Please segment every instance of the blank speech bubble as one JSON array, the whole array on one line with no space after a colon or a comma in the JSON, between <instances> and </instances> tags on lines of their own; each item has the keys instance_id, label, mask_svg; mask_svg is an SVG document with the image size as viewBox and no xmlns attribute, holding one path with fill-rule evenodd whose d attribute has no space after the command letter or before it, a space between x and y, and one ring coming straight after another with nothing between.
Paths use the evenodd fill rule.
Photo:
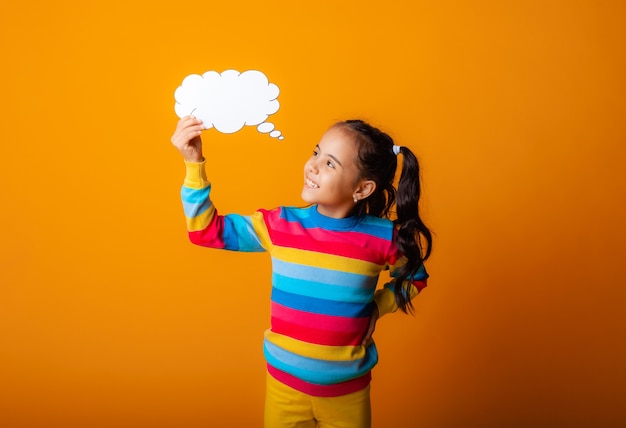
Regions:
<instances>
[{"instance_id":1,"label":"blank speech bubble","mask_svg":"<svg viewBox=\"0 0 626 428\"><path fill-rule=\"evenodd\" d=\"M191 74L185 78L175 92L175 111L179 118L189 115L193 115L203 121L206 130L214 127L217 131L224 133L234 133L240 130L245 126L257 126L257 130L262 133L268 133L272 138L284 139L280 131L274 129L274 124L267 122L268 117L278 111L280 105L277 99L280 91L277 85L270 83L267 77L262 72L255 70L249 70L241 73L235 70L227 70L221 73L214 71L207 71L203 75Z\"/></svg>"}]
</instances>

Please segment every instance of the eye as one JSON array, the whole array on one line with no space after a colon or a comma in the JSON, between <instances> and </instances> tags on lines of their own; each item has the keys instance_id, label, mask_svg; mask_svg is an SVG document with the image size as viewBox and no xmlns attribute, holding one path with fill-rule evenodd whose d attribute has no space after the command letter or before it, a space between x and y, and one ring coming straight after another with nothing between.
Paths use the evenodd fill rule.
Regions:
<instances>
[{"instance_id":1,"label":"eye","mask_svg":"<svg viewBox=\"0 0 626 428\"><path fill-rule=\"evenodd\" d=\"M327 161L326 165L329 167L334 169L335 167L335 166L332 161Z\"/></svg>"},{"instance_id":2,"label":"eye","mask_svg":"<svg viewBox=\"0 0 626 428\"><path fill-rule=\"evenodd\" d=\"M317 157L319 154L317 150L314 150L312 154L314 157Z\"/></svg>"}]
</instances>

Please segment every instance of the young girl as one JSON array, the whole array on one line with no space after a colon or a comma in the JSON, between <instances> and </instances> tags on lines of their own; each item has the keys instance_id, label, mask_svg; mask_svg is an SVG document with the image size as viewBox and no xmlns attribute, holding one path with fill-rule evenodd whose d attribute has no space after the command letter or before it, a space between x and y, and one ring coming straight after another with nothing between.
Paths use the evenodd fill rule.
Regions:
<instances>
[{"instance_id":1,"label":"young girl","mask_svg":"<svg viewBox=\"0 0 626 428\"><path fill-rule=\"evenodd\" d=\"M305 208L281 207L270 210L261 209L249 216L219 215L210 198L211 185L206 178L201 136L204 126L198 119L190 116L180 119L171 141L185 158L186 176L181 192L190 241L200 246L239 251L268 251L272 262L271 327L265 332L264 353L267 364L265 427L369 427L371 423L369 387L372 369L378 361L377 349L371 337L378 318L399 309L405 312L412 310L411 299L426 286L427 276L423 263L431 253L432 237L417 212L420 193L419 166L416 157L408 148L396 146L388 135L362 121L351 120L335 124L323 135L304 166L302 198L309 205ZM390 268L392 280L381 289L376 290L379 273ZM393 185L399 153L404 157L397 192ZM395 220L389 219L395 203Z\"/></svg>"}]
</instances>

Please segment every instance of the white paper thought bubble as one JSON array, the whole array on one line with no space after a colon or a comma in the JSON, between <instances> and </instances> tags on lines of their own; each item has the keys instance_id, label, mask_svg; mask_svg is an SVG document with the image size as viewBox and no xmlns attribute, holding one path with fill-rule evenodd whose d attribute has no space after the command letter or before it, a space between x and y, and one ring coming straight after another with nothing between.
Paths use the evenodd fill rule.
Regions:
<instances>
[{"instance_id":1,"label":"white paper thought bubble","mask_svg":"<svg viewBox=\"0 0 626 428\"><path fill-rule=\"evenodd\" d=\"M256 70L249 70L241 73L235 70L227 70L221 73L214 71L207 71L203 75L191 74L185 78L175 92L175 111L179 118L189 115L193 115L203 121L206 129L214 128L218 131L224 133L234 133L240 130L245 126L257 126L257 130L262 133L267 133L274 138L283 139L281 132L274 129L274 124L266 121L269 116L277 112L279 108L279 103L277 99L279 92L278 86L269 82L268 78L261 72Z\"/></svg>"}]
</instances>

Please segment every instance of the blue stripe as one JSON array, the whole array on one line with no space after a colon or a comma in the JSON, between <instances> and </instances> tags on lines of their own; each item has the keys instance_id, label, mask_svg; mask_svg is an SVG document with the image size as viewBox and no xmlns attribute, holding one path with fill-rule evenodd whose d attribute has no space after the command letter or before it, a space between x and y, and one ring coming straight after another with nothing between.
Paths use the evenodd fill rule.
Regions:
<instances>
[{"instance_id":1,"label":"blue stripe","mask_svg":"<svg viewBox=\"0 0 626 428\"><path fill-rule=\"evenodd\" d=\"M181 196L184 212L187 218L191 218L195 217L203 213L210 208L212 204L209 198L210 186L199 190L190 188L183 186L181 190Z\"/></svg>"},{"instance_id":2,"label":"blue stripe","mask_svg":"<svg viewBox=\"0 0 626 428\"><path fill-rule=\"evenodd\" d=\"M292 309L316 314L356 318L363 317L370 317L374 302L354 304L356 303L341 302L304 296L285 292L273 287L271 297L272 301Z\"/></svg>"},{"instance_id":3,"label":"blue stripe","mask_svg":"<svg viewBox=\"0 0 626 428\"><path fill-rule=\"evenodd\" d=\"M281 218L288 222L295 222L301 224L304 228L317 229L323 229L331 231L346 231L366 234L382 239L391 240L393 235L393 223L389 220L372 216L356 217L350 217L341 219L337 219L326 217L318 213L316 205L304 209L300 208L286 207L281 211Z\"/></svg>"},{"instance_id":4,"label":"blue stripe","mask_svg":"<svg viewBox=\"0 0 626 428\"><path fill-rule=\"evenodd\" d=\"M358 232L365 233L374 236L378 238L389 240L389 241L393 239L393 223L389 220L376 217L372 216L365 216L359 224Z\"/></svg>"},{"instance_id":5,"label":"blue stripe","mask_svg":"<svg viewBox=\"0 0 626 428\"><path fill-rule=\"evenodd\" d=\"M182 198L192 203L197 203L207 198L211 190L211 185L208 186L201 189L196 189L185 186L182 186L181 192Z\"/></svg>"},{"instance_id":6,"label":"blue stripe","mask_svg":"<svg viewBox=\"0 0 626 428\"><path fill-rule=\"evenodd\" d=\"M283 276L275 273L272 274L272 283L274 287L285 292L304 296L355 303L368 303L372 300L375 289L376 282L373 282L373 286L369 286L360 288L333 285L312 281L301 280Z\"/></svg>"},{"instance_id":7,"label":"blue stripe","mask_svg":"<svg viewBox=\"0 0 626 428\"><path fill-rule=\"evenodd\" d=\"M226 249L238 251L251 252L258 252L265 251L261 244L260 240L253 226L249 216L243 216L236 214L224 215L224 228L222 236Z\"/></svg>"},{"instance_id":8,"label":"blue stripe","mask_svg":"<svg viewBox=\"0 0 626 428\"><path fill-rule=\"evenodd\" d=\"M190 203L199 203L208 198L211 190L211 185L201 189L193 189L182 185L181 194L182 199Z\"/></svg>"},{"instance_id":9,"label":"blue stripe","mask_svg":"<svg viewBox=\"0 0 626 428\"><path fill-rule=\"evenodd\" d=\"M376 364L378 360L378 355L377 350L374 344L369 345L365 358L351 361L327 361L310 358L291 353L265 340L264 345L264 354L267 362L272 366L307 382L325 385L335 384L359 377L370 371Z\"/></svg>"},{"instance_id":10,"label":"blue stripe","mask_svg":"<svg viewBox=\"0 0 626 428\"><path fill-rule=\"evenodd\" d=\"M412 280L415 281L426 279L429 277L424 265L422 264L418 270L413 276ZM398 269L394 269L390 274L390 276L394 278L398 276Z\"/></svg>"},{"instance_id":11,"label":"blue stripe","mask_svg":"<svg viewBox=\"0 0 626 428\"><path fill-rule=\"evenodd\" d=\"M287 262L273 257L272 262L273 272L286 277L301 280L310 281L332 285L357 288L368 287L375 287L378 277L327 269L302 264Z\"/></svg>"},{"instance_id":12,"label":"blue stripe","mask_svg":"<svg viewBox=\"0 0 626 428\"><path fill-rule=\"evenodd\" d=\"M298 221L309 217L310 210L314 208L313 205L312 207L304 208L285 207L281 210L280 217L288 221Z\"/></svg>"}]
</instances>

